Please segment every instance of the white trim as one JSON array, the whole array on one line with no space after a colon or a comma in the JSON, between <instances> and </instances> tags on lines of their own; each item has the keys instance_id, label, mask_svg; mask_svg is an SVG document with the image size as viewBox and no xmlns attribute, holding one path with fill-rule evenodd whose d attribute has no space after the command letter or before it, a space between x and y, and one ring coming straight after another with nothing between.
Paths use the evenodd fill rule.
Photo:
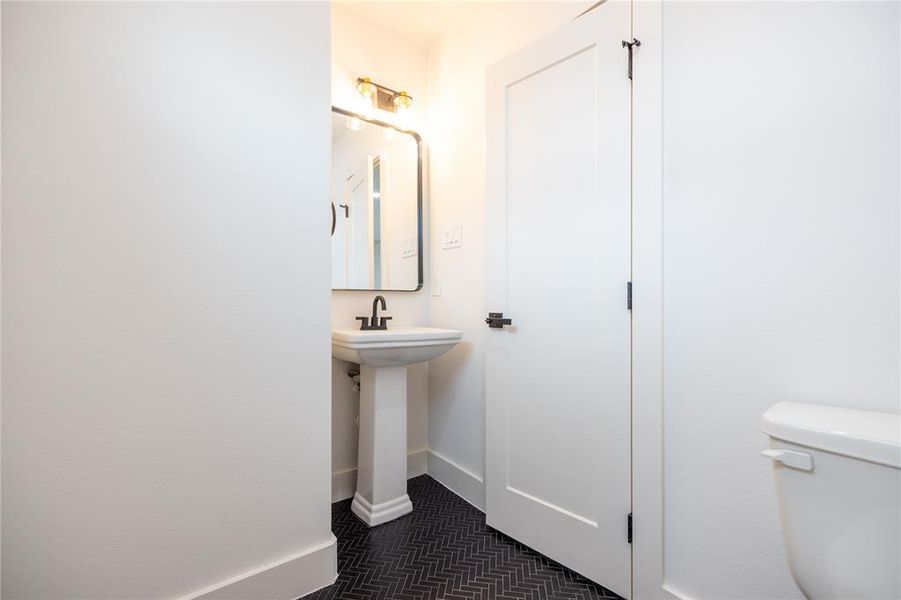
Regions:
<instances>
[{"instance_id":1,"label":"white trim","mask_svg":"<svg viewBox=\"0 0 901 600\"><path fill-rule=\"evenodd\" d=\"M428 456L429 450L425 448L419 450L413 451L408 454L407 464L408 474L408 479L428 473Z\"/></svg>"},{"instance_id":2,"label":"white trim","mask_svg":"<svg viewBox=\"0 0 901 600\"><path fill-rule=\"evenodd\" d=\"M633 184L633 326L632 506L634 527L632 588L634 598L685 598L665 585L664 544L664 420L664 403L663 220L664 211L663 196L663 2L659 0L638 0L633 3L633 35L642 42L634 57L632 162Z\"/></svg>"},{"instance_id":3,"label":"white trim","mask_svg":"<svg viewBox=\"0 0 901 600\"><path fill-rule=\"evenodd\" d=\"M354 497L356 489L357 467L336 471L332 476L332 502L336 502ZM428 449L420 449L408 453L407 462L407 475L408 479L428 473Z\"/></svg>"},{"instance_id":4,"label":"white trim","mask_svg":"<svg viewBox=\"0 0 901 600\"><path fill-rule=\"evenodd\" d=\"M670 594L672 596L666 596L679 600L693 600L693 598L679 591L674 589L670 585L663 583L662 589L666 594Z\"/></svg>"},{"instance_id":5,"label":"white trim","mask_svg":"<svg viewBox=\"0 0 901 600\"><path fill-rule=\"evenodd\" d=\"M481 511L485 512L485 491L483 478L471 472L449 459L437 453L433 450L428 450L428 474L451 491Z\"/></svg>"},{"instance_id":6,"label":"white trim","mask_svg":"<svg viewBox=\"0 0 901 600\"><path fill-rule=\"evenodd\" d=\"M328 540L278 561L252 570L183 597L183 600L239 600L269 598L298 598L334 583L337 577L336 537L330 533Z\"/></svg>"},{"instance_id":7,"label":"white trim","mask_svg":"<svg viewBox=\"0 0 901 600\"><path fill-rule=\"evenodd\" d=\"M373 527L391 521L409 513L413 511L413 505L407 493L395 498L381 503L373 504L368 501L365 497L358 493L355 493L351 507L352 512L361 520L370 527Z\"/></svg>"},{"instance_id":8,"label":"white trim","mask_svg":"<svg viewBox=\"0 0 901 600\"><path fill-rule=\"evenodd\" d=\"M332 474L332 497L331 499L333 503L354 497L356 486L357 468L349 468Z\"/></svg>"},{"instance_id":9,"label":"white trim","mask_svg":"<svg viewBox=\"0 0 901 600\"><path fill-rule=\"evenodd\" d=\"M483 478L471 472L449 459L429 449L422 449L409 452L407 462L408 480L424 474L428 474L457 495L484 513L484 483ZM332 502L337 502L355 497L357 469L351 468L335 472L332 477Z\"/></svg>"}]
</instances>

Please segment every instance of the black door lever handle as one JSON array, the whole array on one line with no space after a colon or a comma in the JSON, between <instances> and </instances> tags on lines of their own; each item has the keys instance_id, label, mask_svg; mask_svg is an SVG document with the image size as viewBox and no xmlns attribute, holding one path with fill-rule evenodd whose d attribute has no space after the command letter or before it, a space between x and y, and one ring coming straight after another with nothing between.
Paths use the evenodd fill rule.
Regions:
<instances>
[{"instance_id":1,"label":"black door lever handle","mask_svg":"<svg viewBox=\"0 0 901 600\"><path fill-rule=\"evenodd\" d=\"M506 325L511 325L513 321L509 318L504 318L502 312L488 312L488 318L485 319L486 324L488 324L489 328L502 328Z\"/></svg>"}]
</instances>

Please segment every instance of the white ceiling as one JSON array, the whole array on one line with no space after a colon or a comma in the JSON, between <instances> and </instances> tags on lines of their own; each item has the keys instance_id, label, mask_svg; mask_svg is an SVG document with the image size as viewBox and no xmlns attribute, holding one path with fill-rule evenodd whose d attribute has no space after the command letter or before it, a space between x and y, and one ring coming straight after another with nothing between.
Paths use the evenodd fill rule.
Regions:
<instances>
[{"instance_id":1,"label":"white ceiling","mask_svg":"<svg viewBox=\"0 0 901 600\"><path fill-rule=\"evenodd\" d=\"M333 0L334 3L387 30L391 31L424 48L429 46L441 37L444 33L465 27L491 11L508 11L514 17L528 10L528 4L568 3L573 5L572 16L575 17L598 2L594 0L392 0Z\"/></svg>"},{"instance_id":2,"label":"white ceiling","mask_svg":"<svg viewBox=\"0 0 901 600\"><path fill-rule=\"evenodd\" d=\"M334 0L336 4L385 29L391 31L424 48L428 47L446 31L460 28L477 19L486 6L496 3L473 0L409 0L395 1L373 0Z\"/></svg>"}]
</instances>

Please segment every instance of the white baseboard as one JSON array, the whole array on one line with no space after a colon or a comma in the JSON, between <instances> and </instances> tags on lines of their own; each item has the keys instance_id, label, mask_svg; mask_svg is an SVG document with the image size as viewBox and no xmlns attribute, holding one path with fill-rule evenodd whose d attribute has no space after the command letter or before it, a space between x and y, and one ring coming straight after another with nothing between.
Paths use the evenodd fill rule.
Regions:
<instances>
[{"instance_id":1,"label":"white baseboard","mask_svg":"<svg viewBox=\"0 0 901 600\"><path fill-rule=\"evenodd\" d=\"M432 450L428 450L428 474L443 485L481 511L485 511L484 479Z\"/></svg>"},{"instance_id":2,"label":"white baseboard","mask_svg":"<svg viewBox=\"0 0 901 600\"><path fill-rule=\"evenodd\" d=\"M278 561L239 575L184 597L183 600L269 600L298 598L334 583L337 576L336 538L331 534L329 540Z\"/></svg>"},{"instance_id":3,"label":"white baseboard","mask_svg":"<svg viewBox=\"0 0 901 600\"><path fill-rule=\"evenodd\" d=\"M662 587L663 591L671 595L673 599L682 600L693 600L691 597L681 592L674 589L670 586L665 583Z\"/></svg>"},{"instance_id":4,"label":"white baseboard","mask_svg":"<svg viewBox=\"0 0 901 600\"><path fill-rule=\"evenodd\" d=\"M356 488L357 468L351 468L334 473L332 477L332 503L351 498L355 495ZM428 473L428 450L422 449L408 453L407 461L407 469L408 479Z\"/></svg>"},{"instance_id":5,"label":"white baseboard","mask_svg":"<svg viewBox=\"0 0 901 600\"><path fill-rule=\"evenodd\" d=\"M446 487L481 511L485 510L483 478L471 472L447 458L431 450L423 449L409 453L407 463L408 479L427 473ZM334 473L332 479L332 502L353 498L356 490L357 468L351 468Z\"/></svg>"},{"instance_id":6,"label":"white baseboard","mask_svg":"<svg viewBox=\"0 0 901 600\"><path fill-rule=\"evenodd\" d=\"M408 454L408 459L407 463L408 469L408 479L426 474L428 469L428 449L421 449Z\"/></svg>"},{"instance_id":7,"label":"white baseboard","mask_svg":"<svg viewBox=\"0 0 901 600\"><path fill-rule=\"evenodd\" d=\"M332 480L332 503L336 502L354 497L356 487L357 469L353 468L333 473Z\"/></svg>"}]
</instances>

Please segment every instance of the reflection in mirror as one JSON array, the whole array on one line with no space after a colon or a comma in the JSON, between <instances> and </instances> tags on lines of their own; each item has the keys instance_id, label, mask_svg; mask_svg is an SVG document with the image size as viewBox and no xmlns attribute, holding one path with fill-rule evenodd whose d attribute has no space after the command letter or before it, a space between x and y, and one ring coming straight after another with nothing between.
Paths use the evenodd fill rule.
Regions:
<instances>
[{"instance_id":1,"label":"reflection in mirror","mask_svg":"<svg viewBox=\"0 0 901 600\"><path fill-rule=\"evenodd\" d=\"M334 217L332 231L331 264L332 289L341 289L416 291L422 286L421 162L419 137L414 133L401 131L389 125L367 119L339 109L333 109L332 122L331 200Z\"/></svg>"}]
</instances>

